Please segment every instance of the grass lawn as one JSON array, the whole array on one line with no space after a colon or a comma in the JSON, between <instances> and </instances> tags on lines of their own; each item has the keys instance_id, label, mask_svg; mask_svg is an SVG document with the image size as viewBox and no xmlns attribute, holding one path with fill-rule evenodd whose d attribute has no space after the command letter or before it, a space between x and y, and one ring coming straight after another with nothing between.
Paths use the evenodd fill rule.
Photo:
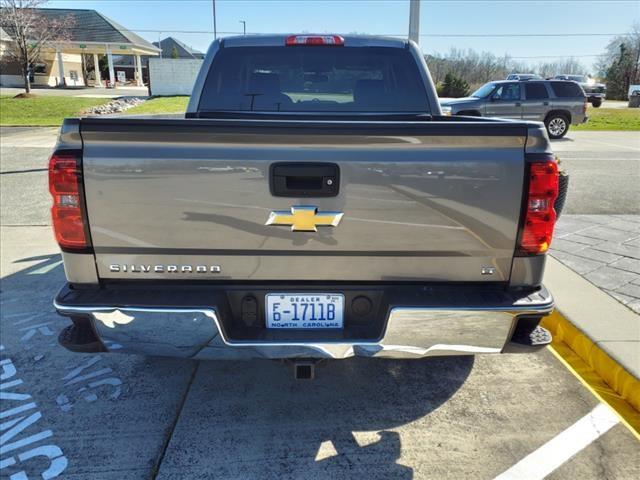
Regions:
<instances>
[{"instance_id":1,"label":"grass lawn","mask_svg":"<svg viewBox=\"0 0 640 480\"><path fill-rule=\"evenodd\" d=\"M2 96L0 100L0 125L5 126L59 126L64 118L77 116L83 110L90 107L106 103L111 99L49 96L16 99L9 96Z\"/></svg>"},{"instance_id":2,"label":"grass lawn","mask_svg":"<svg viewBox=\"0 0 640 480\"><path fill-rule=\"evenodd\" d=\"M636 109L588 108L589 121L585 124L570 127L573 130L624 130L631 131L640 130L640 109ZM172 97L161 97L153 98L138 106L130 109L123 113L126 115L159 114L162 113L184 113L189 99L187 96L176 96Z\"/></svg>"},{"instance_id":3,"label":"grass lawn","mask_svg":"<svg viewBox=\"0 0 640 480\"><path fill-rule=\"evenodd\" d=\"M589 119L587 123L576 126L571 126L571 130L581 130L585 131L592 130L615 130L640 131L640 108L624 108L620 109L606 108L588 108L587 113Z\"/></svg>"},{"instance_id":4,"label":"grass lawn","mask_svg":"<svg viewBox=\"0 0 640 480\"><path fill-rule=\"evenodd\" d=\"M15 99L4 95L0 100L0 126L59 126L64 118L77 116L87 108L109 102L110 99L46 96L24 99ZM640 109L591 108L591 106L588 110L589 121L585 124L570 127L573 130L615 130L640 131ZM140 105L125 111L124 115L138 115L172 113L184 113L189 100L189 96L154 97Z\"/></svg>"},{"instance_id":5,"label":"grass lawn","mask_svg":"<svg viewBox=\"0 0 640 480\"><path fill-rule=\"evenodd\" d=\"M172 96L170 97L160 97L152 98L142 104L127 110L122 114L129 115L142 115L168 113L185 113L189 99L189 96Z\"/></svg>"}]
</instances>

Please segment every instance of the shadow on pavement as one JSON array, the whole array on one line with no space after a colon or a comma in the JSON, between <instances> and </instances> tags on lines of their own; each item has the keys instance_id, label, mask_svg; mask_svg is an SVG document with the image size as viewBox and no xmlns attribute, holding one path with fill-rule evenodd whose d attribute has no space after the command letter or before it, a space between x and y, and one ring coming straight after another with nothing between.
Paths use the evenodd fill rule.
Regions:
<instances>
[{"instance_id":1,"label":"shadow on pavement","mask_svg":"<svg viewBox=\"0 0 640 480\"><path fill-rule=\"evenodd\" d=\"M172 359L113 354L72 354L57 345L57 335L68 322L54 313L51 300L64 281L60 255L43 255L13 260L13 264L35 263L2 279L1 330L4 349L0 353L0 372L14 397L0 408L9 421L20 417L36 419L21 430L10 429L13 450L7 453L14 463L0 473L10 475L24 471L28 477L78 475L82 478L147 478L157 471L159 478L381 478L412 478L413 469L402 464L402 438L396 428L413 422L436 410L457 392L472 371L474 357L448 357L406 361L362 358L331 362L319 367L315 381L295 381L290 368L278 362L265 360L242 362L195 362ZM43 430L47 437L33 436Z\"/></svg>"},{"instance_id":2,"label":"shadow on pavement","mask_svg":"<svg viewBox=\"0 0 640 480\"><path fill-rule=\"evenodd\" d=\"M426 416L450 399L466 380L473 367L473 357L443 357L405 361L360 358L331 362L318 368L314 381L295 381L288 367L273 361L233 362L201 362L162 465L159 478L204 477L207 473L220 478L355 478L412 478L414 470L400 463L402 444L400 434L393 429Z\"/></svg>"}]
</instances>

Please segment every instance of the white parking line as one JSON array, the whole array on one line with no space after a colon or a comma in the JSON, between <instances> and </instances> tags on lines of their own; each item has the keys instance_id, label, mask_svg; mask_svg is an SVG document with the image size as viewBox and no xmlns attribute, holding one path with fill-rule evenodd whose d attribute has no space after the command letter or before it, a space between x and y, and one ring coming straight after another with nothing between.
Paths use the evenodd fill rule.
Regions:
<instances>
[{"instance_id":1,"label":"white parking line","mask_svg":"<svg viewBox=\"0 0 640 480\"><path fill-rule=\"evenodd\" d=\"M580 141L588 143L596 144L614 148L615 149L626 149L634 151L640 151L640 148L638 147L631 146L627 145L615 144L616 143L605 142L597 140L587 139L582 138Z\"/></svg>"},{"instance_id":2,"label":"white parking line","mask_svg":"<svg viewBox=\"0 0 640 480\"><path fill-rule=\"evenodd\" d=\"M50 264L46 264L43 266L35 270L31 271L26 274L30 275L39 275L46 274L53 270L57 267L63 263L63 262L64 261L60 260Z\"/></svg>"},{"instance_id":3,"label":"white parking line","mask_svg":"<svg viewBox=\"0 0 640 480\"><path fill-rule=\"evenodd\" d=\"M619 419L609 407L603 404L599 404L587 415L507 470L495 478L495 480L539 480L543 479L614 426L619 423Z\"/></svg>"}]
</instances>

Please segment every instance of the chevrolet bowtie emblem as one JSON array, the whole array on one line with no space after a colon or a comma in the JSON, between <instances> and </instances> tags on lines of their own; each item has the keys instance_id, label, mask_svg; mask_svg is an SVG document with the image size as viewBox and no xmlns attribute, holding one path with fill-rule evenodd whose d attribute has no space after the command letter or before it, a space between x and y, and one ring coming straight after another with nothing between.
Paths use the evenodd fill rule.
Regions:
<instances>
[{"instance_id":1,"label":"chevrolet bowtie emblem","mask_svg":"<svg viewBox=\"0 0 640 480\"><path fill-rule=\"evenodd\" d=\"M324 211L318 211L317 207L313 206L292 206L290 211L272 211L265 225L276 225L291 226L291 231L299 231L316 232L318 226L337 226L342 218L344 214L340 212Z\"/></svg>"}]
</instances>

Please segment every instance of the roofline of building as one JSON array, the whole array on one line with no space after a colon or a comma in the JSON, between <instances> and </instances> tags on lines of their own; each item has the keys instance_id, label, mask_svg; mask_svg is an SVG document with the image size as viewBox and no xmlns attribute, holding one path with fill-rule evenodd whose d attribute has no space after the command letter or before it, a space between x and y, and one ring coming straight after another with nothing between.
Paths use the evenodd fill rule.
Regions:
<instances>
[{"instance_id":1,"label":"roofline of building","mask_svg":"<svg viewBox=\"0 0 640 480\"><path fill-rule=\"evenodd\" d=\"M113 46L117 46L125 44L130 46L132 50L145 50L154 52L156 55L161 52L157 49L151 49L145 46L131 43L121 42L107 42L85 41L65 41L61 42L48 42L43 45L46 48L63 48L65 44L67 45L71 44L75 45L80 44L104 46L112 47ZM119 50L110 52L114 55L132 55L134 54ZM140 55L150 55L143 53L134 53ZM77 46L76 49L83 50L78 47ZM12 38L10 41L14 41Z\"/></svg>"},{"instance_id":2,"label":"roofline of building","mask_svg":"<svg viewBox=\"0 0 640 480\"><path fill-rule=\"evenodd\" d=\"M128 29L106 16L96 10L93 10L94 12L118 31L122 35L133 45L147 49L157 49L158 53L161 50L154 46L152 42L147 41L132 31ZM127 33L131 33L139 38L148 44L148 45L141 44L133 41L125 34ZM118 42L121 43L127 43L125 42ZM91 10L90 8L85 10Z\"/></svg>"},{"instance_id":3,"label":"roofline of building","mask_svg":"<svg viewBox=\"0 0 640 480\"><path fill-rule=\"evenodd\" d=\"M183 42L177 38L171 35L157 41L151 42L155 45L160 46L164 41L170 40L174 42L187 53L192 56L199 55L205 56L206 54L187 45Z\"/></svg>"}]
</instances>

